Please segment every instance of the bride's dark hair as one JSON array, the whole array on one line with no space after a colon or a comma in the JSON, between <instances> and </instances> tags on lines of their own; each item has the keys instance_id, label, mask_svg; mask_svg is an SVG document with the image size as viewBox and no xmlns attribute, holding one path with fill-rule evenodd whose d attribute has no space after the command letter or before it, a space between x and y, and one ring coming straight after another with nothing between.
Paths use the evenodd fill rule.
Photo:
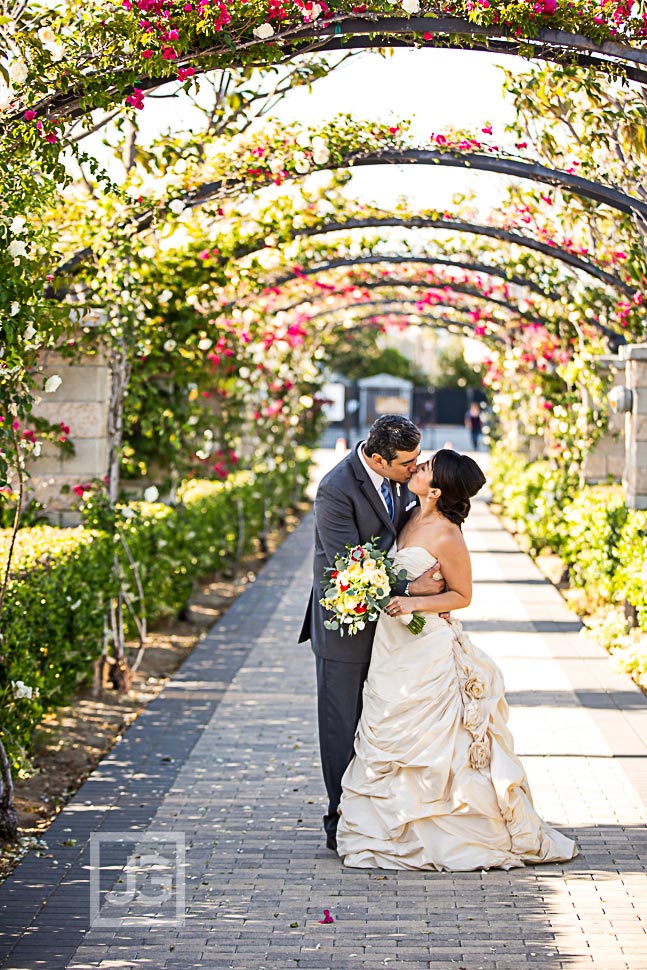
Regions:
<instances>
[{"instance_id":1,"label":"bride's dark hair","mask_svg":"<svg viewBox=\"0 0 647 970\"><path fill-rule=\"evenodd\" d=\"M450 449L441 449L432 456L430 465L431 475L430 488L438 488L441 493L436 507L444 516L460 527L467 517L471 508L470 499L485 485L486 479L481 469L473 459Z\"/></svg>"}]
</instances>

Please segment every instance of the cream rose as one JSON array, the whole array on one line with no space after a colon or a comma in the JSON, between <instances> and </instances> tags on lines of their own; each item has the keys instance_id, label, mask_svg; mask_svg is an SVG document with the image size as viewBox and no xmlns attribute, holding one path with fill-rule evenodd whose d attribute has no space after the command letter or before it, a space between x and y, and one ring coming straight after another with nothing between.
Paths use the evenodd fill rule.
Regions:
<instances>
[{"instance_id":1,"label":"cream rose","mask_svg":"<svg viewBox=\"0 0 647 970\"><path fill-rule=\"evenodd\" d=\"M487 766L490 761L490 752L488 740L484 739L482 740L476 740L472 742L469 748L469 762L471 767L478 770Z\"/></svg>"},{"instance_id":2,"label":"cream rose","mask_svg":"<svg viewBox=\"0 0 647 970\"><path fill-rule=\"evenodd\" d=\"M255 37L261 40L268 39L274 35L274 29L271 24L266 22L255 28L254 27L253 33Z\"/></svg>"},{"instance_id":3,"label":"cream rose","mask_svg":"<svg viewBox=\"0 0 647 970\"><path fill-rule=\"evenodd\" d=\"M486 691L485 686L477 677L473 676L467 680L464 686L465 693L469 696L475 699L482 699L485 695Z\"/></svg>"},{"instance_id":4,"label":"cream rose","mask_svg":"<svg viewBox=\"0 0 647 970\"><path fill-rule=\"evenodd\" d=\"M389 584L388 577L386 573L383 569L375 569L371 576L371 580L373 584L385 590L385 591L389 588Z\"/></svg>"},{"instance_id":5,"label":"cream rose","mask_svg":"<svg viewBox=\"0 0 647 970\"><path fill-rule=\"evenodd\" d=\"M483 720L481 710L479 703L475 700L470 700L465 706L464 710L463 723L467 730L473 733L477 730Z\"/></svg>"}]
</instances>

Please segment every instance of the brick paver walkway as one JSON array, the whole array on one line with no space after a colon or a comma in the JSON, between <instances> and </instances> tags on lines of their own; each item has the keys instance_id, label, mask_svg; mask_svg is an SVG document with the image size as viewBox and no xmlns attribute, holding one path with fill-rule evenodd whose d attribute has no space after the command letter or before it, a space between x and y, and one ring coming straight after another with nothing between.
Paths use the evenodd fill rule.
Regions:
<instances>
[{"instance_id":1,"label":"brick paver walkway","mask_svg":"<svg viewBox=\"0 0 647 970\"><path fill-rule=\"evenodd\" d=\"M310 580L311 520L298 529L118 744L50 828L47 851L29 855L0 889L0 966L6 970L117 968L236 970L376 970L383 967L442 970L537 967L647 970L647 831L644 826L647 795L647 701L626 677L612 673L605 653L578 633L579 623L481 502L477 502L467 532L475 567L475 597L463 620L474 639L497 659L506 676L512 726L541 814L577 839L582 854L569 865L457 874L346 870L322 844L320 821L324 801L316 741L313 658L295 642ZM103 925L89 926L91 876L100 881ZM91 868L91 834L101 833L100 871ZM184 866L178 849L163 841L181 835L187 846ZM335 923L321 924L324 908L331 911ZM178 894L184 881L185 907Z\"/></svg>"}]
</instances>

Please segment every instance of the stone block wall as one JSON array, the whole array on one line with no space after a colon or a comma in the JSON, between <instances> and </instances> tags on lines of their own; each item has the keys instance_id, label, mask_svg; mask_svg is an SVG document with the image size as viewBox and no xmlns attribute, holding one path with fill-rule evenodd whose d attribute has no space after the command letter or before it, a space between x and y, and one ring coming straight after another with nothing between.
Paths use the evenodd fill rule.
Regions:
<instances>
[{"instance_id":1,"label":"stone block wall","mask_svg":"<svg viewBox=\"0 0 647 970\"><path fill-rule=\"evenodd\" d=\"M583 465L583 474L587 484L597 484L603 482L607 482L610 478L619 483L623 478L625 459L625 445L624 441L625 427L625 416L609 409L608 424L607 431L588 455ZM613 375L613 386L622 386L625 381L625 368L623 362L617 357L601 357L600 366L610 368Z\"/></svg>"},{"instance_id":2,"label":"stone block wall","mask_svg":"<svg viewBox=\"0 0 647 970\"><path fill-rule=\"evenodd\" d=\"M631 390L633 396L631 410L625 414L625 470L623 479L626 491L628 507L638 509L647 509L647 345L628 345L620 348L620 354L625 363L625 386Z\"/></svg>"},{"instance_id":3,"label":"stone block wall","mask_svg":"<svg viewBox=\"0 0 647 970\"><path fill-rule=\"evenodd\" d=\"M63 422L70 427L69 440L75 445L75 455L63 459L53 444L45 443L40 457L31 459L27 468L30 475L27 485L27 497L35 499L46 506L48 519L53 525L72 526L79 524L80 516L72 507L78 503L78 496L73 492L61 493L62 486L74 487L93 478L106 476L108 469L107 425L109 401L109 369L104 357L99 354L84 357L73 362L63 359L55 350L43 353L43 381L56 373L63 382L54 393L40 393L41 400L33 406L33 413L53 423Z\"/></svg>"}]
</instances>

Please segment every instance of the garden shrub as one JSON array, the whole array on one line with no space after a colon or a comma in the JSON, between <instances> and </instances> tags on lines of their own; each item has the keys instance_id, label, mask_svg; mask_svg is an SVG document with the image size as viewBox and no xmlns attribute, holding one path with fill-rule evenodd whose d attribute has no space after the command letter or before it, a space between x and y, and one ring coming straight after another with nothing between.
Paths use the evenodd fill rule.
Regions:
<instances>
[{"instance_id":1,"label":"garden shrub","mask_svg":"<svg viewBox=\"0 0 647 970\"><path fill-rule=\"evenodd\" d=\"M639 627L647 632L647 511L629 510L617 546L617 567L614 579L614 587L616 598L625 600L636 609L636 616Z\"/></svg>"},{"instance_id":2,"label":"garden shrub","mask_svg":"<svg viewBox=\"0 0 647 970\"><path fill-rule=\"evenodd\" d=\"M502 509L505 515L513 521L515 531L526 538L529 551L535 554L547 548L557 553L561 550L563 529L562 519L563 511L577 492L578 482L577 476L568 470L547 460L529 462L522 456L507 451L502 444L496 450L490 473L490 483L494 500Z\"/></svg>"},{"instance_id":3,"label":"garden shrub","mask_svg":"<svg viewBox=\"0 0 647 970\"><path fill-rule=\"evenodd\" d=\"M568 565L571 585L585 590L592 605L611 602L624 592L618 588L617 574L620 563L619 554L619 540L627 518L627 510L623 488L619 485L585 487L564 511L562 540L560 554Z\"/></svg>"},{"instance_id":4,"label":"garden shrub","mask_svg":"<svg viewBox=\"0 0 647 970\"><path fill-rule=\"evenodd\" d=\"M2 620L3 639L0 648L0 734L16 767L25 763L33 729L46 712L68 701L76 686L91 679L94 661L100 656L103 645L105 612L111 596L118 590L111 566L116 552L124 586L137 605L138 591L121 533L140 574L148 622L179 611L187 602L195 580L225 566L232 566L237 556L250 552L257 537L283 517L288 506L301 496L308 477L309 456L304 451L297 461L233 474L223 482L192 480L181 486L178 505L138 502L117 508L118 529L114 533L81 527L70 529L41 526L19 530ZM10 532L0 530L0 569L8 553ZM127 615L128 632L134 635L134 625Z\"/></svg>"}]
</instances>

